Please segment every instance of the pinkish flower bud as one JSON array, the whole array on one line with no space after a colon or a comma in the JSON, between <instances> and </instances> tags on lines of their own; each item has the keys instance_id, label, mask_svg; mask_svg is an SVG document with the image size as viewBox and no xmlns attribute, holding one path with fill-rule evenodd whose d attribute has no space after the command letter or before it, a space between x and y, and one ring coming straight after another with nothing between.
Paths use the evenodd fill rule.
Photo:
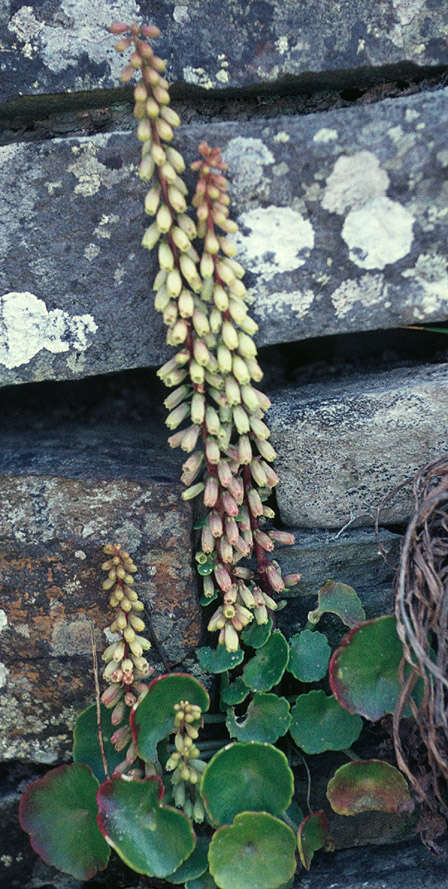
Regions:
<instances>
[{"instance_id":1,"label":"pinkish flower bud","mask_svg":"<svg viewBox=\"0 0 448 889\"><path fill-rule=\"evenodd\" d=\"M215 465L219 464L221 458L221 454L219 445L215 438L209 436L206 438L205 447L206 459L210 464Z\"/></svg>"},{"instance_id":2,"label":"pinkish flower bud","mask_svg":"<svg viewBox=\"0 0 448 889\"><path fill-rule=\"evenodd\" d=\"M236 544L239 536L239 530L238 525L233 516L226 516L225 521L225 530L226 536L232 546Z\"/></svg>"},{"instance_id":3,"label":"pinkish flower bud","mask_svg":"<svg viewBox=\"0 0 448 889\"><path fill-rule=\"evenodd\" d=\"M211 435L218 436L220 429L220 421L219 416L216 410L212 406L208 406L206 410L205 416L205 420L208 433Z\"/></svg>"},{"instance_id":4,"label":"pinkish flower bud","mask_svg":"<svg viewBox=\"0 0 448 889\"><path fill-rule=\"evenodd\" d=\"M230 543L225 536L221 537L219 546L221 559L223 563L233 564L233 549Z\"/></svg>"},{"instance_id":5,"label":"pinkish flower bud","mask_svg":"<svg viewBox=\"0 0 448 889\"><path fill-rule=\"evenodd\" d=\"M261 459L260 464L262 468L265 473L267 481L267 485L271 488L278 484L280 480L278 475L270 465Z\"/></svg>"},{"instance_id":6,"label":"pinkish flower bud","mask_svg":"<svg viewBox=\"0 0 448 889\"><path fill-rule=\"evenodd\" d=\"M112 712L111 717L111 721L112 725L117 726L121 724L125 716L126 712L126 705L123 699L117 703Z\"/></svg>"},{"instance_id":7,"label":"pinkish flower bud","mask_svg":"<svg viewBox=\"0 0 448 889\"><path fill-rule=\"evenodd\" d=\"M218 482L215 476L209 476L206 483L204 493L204 505L211 508L214 507L217 501L219 490Z\"/></svg>"},{"instance_id":8,"label":"pinkish flower bud","mask_svg":"<svg viewBox=\"0 0 448 889\"><path fill-rule=\"evenodd\" d=\"M256 543L260 546L266 551L270 552L274 550L274 543L268 535L263 531L257 528L254 532L254 536Z\"/></svg>"},{"instance_id":9,"label":"pinkish flower bud","mask_svg":"<svg viewBox=\"0 0 448 889\"><path fill-rule=\"evenodd\" d=\"M229 491L224 491L222 494L222 501L224 509L227 515L233 516L237 516L239 512L239 508L237 503L234 498Z\"/></svg>"},{"instance_id":10,"label":"pinkish flower bud","mask_svg":"<svg viewBox=\"0 0 448 889\"><path fill-rule=\"evenodd\" d=\"M240 535L235 543L234 547L241 556L249 556L251 552L251 547Z\"/></svg>"},{"instance_id":11,"label":"pinkish flower bud","mask_svg":"<svg viewBox=\"0 0 448 889\"><path fill-rule=\"evenodd\" d=\"M254 517L263 516L263 504L261 500L260 496L258 492L255 488L251 488L248 493L248 497L249 507L251 512Z\"/></svg>"},{"instance_id":12,"label":"pinkish flower bud","mask_svg":"<svg viewBox=\"0 0 448 889\"><path fill-rule=\"evenodd\" d=\"M207 629L212 632L218 629L222 629L225 624L225 619L223 615L223 611L221 605L211 618L207 626Z\"/></svg>"},{"instance_id":13,"label":"pinkish flower bud","mask_svg":"<svg viewBox=\"0 0 448 889\"><path fill-rule=\"evenodd\" d=\"M214 572L215 578L218 585L223 592L229 592L232 585L232 581L229 572L225 566L219 563L215 567Z\"/></svg>"},{"instance_id":14,"label":"pinkish flower bud","mask_svg":"<svg viewBox=\"0 0 448 889\"><path fill-rule=\"evenodd\" d=\"M282 531L275 529L271 529L268 533L271 538L278 543L285 545L293 545L295 542L295 535L289 532Z\"/></svg>"},{"instance_id":15,"label":"pinkish flower bud","mask_svg":"<svg viewBox=\"0 0 448 889\"><path fill-rule=\"evenodd\" d=\"M238 592L241 599L245 606L250 608L254 606L255 602L254 597L250 589L243 583L238 583Z\"/></svg>"},{"instance_id":16,"label":"pinkish flower bud","mask_svg":"<svg viewBox=\"0 0 448 889\"><path fill-rule=\"evenodd\" d=\"M195 449L198 439L200 432L200 426L196 425L191 425L185 432L180 444L181 448L186 452L191 453Z\"/></svg>"},{"instance_id":17,"label":"pinkish flower bud","mask_svg":"<svg viewBox=\"0 0 448 889\"><path fill-rule=\"evenodd\" d=\"M283 579L279 570L275 568L273 564L269 564L266 569L266 576L270 585L275 592L281 592L285 587L285 583Z\"/></svg>"},{"instance_id":18,"label":"pinkish flower bud","mask_svg":"<svg viewBox=\"0 0 448 889\"><path fill-rule=\"evenodd\" d=\"M101 700L104 706L108 709L114 707L122 697L123 692L122 688L118 685L109 685L101 695Z\"/></svg>"},{"instance_id":19,"label":"pinkish flower bud","mask_svg":"<svg viewBox=\"0 0 448 889\"><path fill-rule=\"evenodd\" d=\"M285 585L285 587L289 588L294 586L301 581L301 574L297 573L291 573L284 576L283 578Z\"/></svg>"},{"instance_id":20,"label":"pinkish flower bud","mask_svg":"<svg viewBox=\"0 0 448 889\"><path fill-rule=\"evenodd\" d=\"M261 465L261 461L257 458L256 458L251 461L250 466L251 475L258 486L263 487L267 486L268 482L267 474L266 473Z\"/></svg>"},{"instance_id":21,"label":"pinkish flower bud","mask_svg":"<svg viewBox=\"0 0 448 889\"><path fill-rule=\"evenodd\" d=\"M229 491L239 506L243 503L244 497L244 484L242 478L238 476L233 476L228 488Z\"/></svg>"},{"instance_id":22,"label":"pinkish flower bud","mask_svg":"<svg viewBox=\"0 0 448 889\"><path fill-rule=\"evenodd\" d=\"M214 551L215 545L215 539L212 534L210 528L209 524L206 524L202 530L201 535L201 548L204 553L210 553Z\"/></svg>"},{"instance_id":23,"label":"pinkish flower bud","mask_svg":"<svg viewBox=\"0 0 448 889\"><path fill-rule=\"evenodd\" d=\"M210 513L209 520L210 529L213 537L218 538L222 536L223 532L223 525L221 517L218 512L214 510Z\"/></svg>"},{"instance_id":24,"label":"pinkish flower bud","mask_svg":"<svg viewBox=\"0 0 448 889\"><path fill-rule=\"evenodd\" d=\"M127 745L131 739L131 730L129 725L124 725L117 729L112 735L110 739L115 748L118 752L124 749Z\"/></svg>"},{"instance_id":25,"label":"pinkish flower bud","mask_svg":"<svg viewBox=\"0 0 448 889\"><path fill-rule=\"evenodd\" d=\"M123 22L117 21L109 25L109 32L115 35L126 33L129 29L129 25Z\"/></svg>"}]
</instances>

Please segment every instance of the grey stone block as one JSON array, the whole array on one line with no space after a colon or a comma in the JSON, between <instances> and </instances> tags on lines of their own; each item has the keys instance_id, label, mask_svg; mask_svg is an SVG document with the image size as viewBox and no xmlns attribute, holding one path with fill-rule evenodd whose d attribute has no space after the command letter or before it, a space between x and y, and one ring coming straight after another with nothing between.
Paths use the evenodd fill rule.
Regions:
<instances>
[{"instance_id":1,"label":"grey stone block","mask_svg":"<svg viewBox=\"0 0 448 889\"><path fill-rule=\"evenodd\" d=\"M448 155L442 121L448 114L447 89L415 96L302 117L240 123L234 122L180 128L176 141L190 163L202 138L221 146L229 168L233 214L241 224L237 239L250 293L254 296L253 313L259 324L258 345L300 340L327 334L387 328L442 319L448 317L448 279L446 260L448 186L446 180ZM0 270L0 383L5 384L50 379L64 379L160 363L168 355L161 318L153 312L151 285L157 260L139 245L147 221L142 207L145 188L135 175L139 149L131 133L116 133L92 137L10 145L0 148L0 217L2 221L2 262Z\"/></svg>"},{"instance_id":2,"label":"grey stone block","mask_svg":"<svg viewBox=\"0 0 448 889\"><path fill-rule=\"evenodd\" d=\"M342 528L348 522L355 526L373 524L378 505L395 487L413 476L420 467L446 453L448 433L448 364L413 369L400 369L388 372L350 378L327 384L307 385L300 389L288 388L278 392L268 416L274 445L279 453L276 468L281 480L276 489L280 514L285 524L308 527ZM409 485L386 505L380 516L383 524L402 522L409 516L412 502L412 489Z\"/></svg>"},{"instance_id":3,"label":"grey stone block","mask_svg":"<svg viewBox=\"0 0 448 889\"><path fill-rule=\"evenodd\" d=\"M374 4L362 5L356 0L329 3L325 0L261 0L245 4L236 4L230 0L190 0L180 3L162 0L155 6L147 0L99 0L93 5L86 0L31 0L26 4L4 2L0 14L0 40L3 48L2 65L4 79L2 94L3 101L25 95L116 87L121 65L113 46L113 39L104 31L112 20L152 22L161 28L162 36L157 45L159 54L169 59L171 79L207 89L221 89L274 83L283 78L294 76L306 84L315 73L337 72L332 81L356 69L358 83L367 70L406 62L416 66L439 66L448 63L448 14L443 0L378 0Z\"/></svg>"}]
</instances>

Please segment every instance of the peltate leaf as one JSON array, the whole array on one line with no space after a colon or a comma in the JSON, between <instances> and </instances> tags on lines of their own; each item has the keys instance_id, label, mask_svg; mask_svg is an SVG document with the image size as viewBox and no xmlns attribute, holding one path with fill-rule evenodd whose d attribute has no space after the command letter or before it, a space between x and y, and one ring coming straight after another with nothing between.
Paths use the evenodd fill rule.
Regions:
<instances>
[{"instance_id":1,"label":"peltate leaf","mask_svg":"<svg viewBox=\"0 0 448 889\"><path fill-rule=\"evenodd\" d=\"M275 630L267 641L248 662L243 670L243 681L254 691L270 691L281 679L287 666L289 658L289 646L284 636L279 630Z\"/></svg>"},{"instance_id":2,"label":"peltate leaf","mask_svg":"<svg viewBox=\"0 0 448 889\"><path fill-rule=\"evenodd\" d=\"M295 850L296 844L294 833L284 822L265 812L258 813L244 812L237 815L232 825L218 829L212 838L209 854L209 866L211 873L220 889L276 889L289 881L296 870Z\"/></svg>"},{"instance_id":3,"label":"peltate leaf","mask_svg":"<svg viewBox=\"0 0 448 889\"><path fill-rule=\"evenodd\" d=\"M325 847L328 834L328 823L324 812L321 810L311 814L305 818L299 826L298 835L298 846L300 858L304 867L309 871L315 851Z\"/></svg>"},{"instance_id":4,"label":"peltate leaf","mask_svg":"<svg viewBox=\"0 0 448 889\"><path fill-rule=\"evenodd\" d=\"M394 767L388 763L373 759L364 761L352 761L339 768L328 784L327 791L327 796L334 811L342 815L353 815L366 811L375 810L392 813L408 811L412 811L413 807L407 783L403 775Z\"/></svg>"},{"instance_id":5,"label":"peltate leaf","mask_svg":"<svg viewBox=\"0 0 448 889\"><path fill-rule=\"evenodd\" d=\"M157 777L129 780L121 777L117 777L103 783L98 792L98 824L105 838L128 866L138 873L164 878L177 869L191 854L195 846L195 835L190 822L183 813L174 808L162 805L161 801L164 791L161 780Z\"/></svg>"},{"instance_id":6,"label":"peltate leaf","mask_svg":"<svg viewBox=\"0 0 448 889\"><path fill-rule=\"evenodd\" d=\"M334 652L330 661L329 674L331 690L341 705L351 713L359 713L374 722L386 714L393 712L401 689L398 671L403 652L401 643L397 635L395 618L391 616L384 616L366 622L355 628L345 637L340 647Z\"/></svg>"},{"instance_id":7,"label":"peltate leaf","mask_svg":"<svg viewBox=\"0 0 448 889\"><path fill-rule=\"evenodd\" d=\"M98 781L86 765L77 763L58 767L48 772L43 778L33 782L27 789L20 800L19 815L21 826L30 836L32 847L46 863L82 881L92 878L97 872L106 868L109 860L110 850L97 825L97 813L96 796L98 789Z\"/></svg>"},{"instance_id":8,"label":"peltate leaf","mask_svg":"<svg viewBox=\"0 0 448 889\"><path fill-rule=\"evenodd\" d=\"M269 744L254 742L229 744L213 756L203 774L201 782L201 794L212 823L219 825L231 823L235 815L243 811L263 811L278 815L290 805L293 791L293 776L284 753Z\"/></svg>"},{"instance_id":9,"label":"peltate leaf","mask_svg":"<svg viewBox=\"0 0 448 889\"><path fill-rule=\"evenodd\" d=\"M209 697L207 692L200 682L187 674L177 673L172 673L160 677L150 683L148 692L131 716L131 726L134 740L137 746L139 754L145 761L153 762L157 756L157 744L174 730L174 705L181 700L187 700L192 704L200 706L203 712L207 711L209 706Z\"/></svg>"},{"instance_id":10,"label":"peltate leaf","mask_svg":"<svg viewBox=\"0 0 448 889\"><path fill-rule=\"evenodd\" d=\"M234 737L241 741L254 741L274 743L280 737L286 733L289 727L291 720L289 704L287 700L274 694L256 693L249 705L245 716L236 718L233 710L227 714L226 724L230 737Z\"/></svg>"},{"instance_id":11,"label":"peltate leaf","mask_svg":"<svg viewBox=\"0 0 448 889\"><path fill-rule=\"evenodd\" d=\"M325 634L308 629L292 636L289 641L290 647L290 657L288 669L298 680L306 683L321 680L326 674L331 651L327 638Z\"/></svg>"},{"instance_id":12,"label":"peltate leaf","mask_svg":"<svg viewBox=\"0 0 448 889\"><path fill-rule=\"evenodd\" d=\"M73 757L74 762L84 763L89 766L100 783L106 779L98 738L97 713L96 705L93 704L79 714L76 720L74 730ZM101 726L105 756L108 764L109 773L112 774L115 768L123 759L123 752L117 752L111 743L110 738L115 729L111 722L111 711L101 704Z\"/></svg>"},{"instance_id":13,"label":"peltate leaf","mask_svg":"<svg viewBox=\"0 0 448 889\"><path fill-rule=\"evenodd\" d=\"M232 669L241 663L244 657L244 653L242 649L235 651L228 651L224 644L218 644L216 649L209 647L204 647L197 650L197 658L202 668L208 672L218 674Z\"/></svg>"},{"instance_id":14,"label":"peltate leaf","mask_svg":"<svg viewBox=\"0 0 448 889\"><path fill-rule=\"evenodd\" d=\"M362 719L358 715L353 715L342 708L332 695L328 696L323 690L314 690L308 693L298 696L292 711L292 720L290 728L290 733L298 747L310 754L322 753L327 750L342 750L351 746L358 738L362 729Z\"/></svg>"},{"instance_id":15,"label":"peltate leaf","mask_svg":"<svg viewBox=\"0 0 448 889\"><path fill-rule=\"evenodd\" d=\"M221 690L220 695L222 703L226 706L233 706L243 702L249 693L249 689L240 676L229 685Z\"/></svg>"},{"instance_id":16,"label":"peltate leaf","mask_svg":"<svg viewBox=\"0 0 448 889\"><path fill-rule=\"evenodd\" d=\"M365 620L366 615L360 599L353 588L343 583L328 580L321 588L318 593L318 608L308 613L308 620L312 623L317 623L322 615L327 612L336 614L348 627L352 628Z\"/></svg>"},{"instance_id":17,"label":"peltate leaf","mask_svg":"<svg viewBox=\"0 0 448 889\"><path fill-rule=\"evenodd\" d=\"M195 880L207 871L208 867L208 857L209 839L206 837L197 837L196 845L191 855L171 874L167 878L168 883L176 884L182 884L188 881Z\"/></svg>"},{"instance_id":18,"label":"peltate leaf","mask_svg":"<svg viewBox=\"0 0 448 889\"><path fill-rule=\"evenodd\" d=\"M265 624L257 624L256 621L252 621L241 634L241 638L244 643L245 644L256 649L259 648L265 644L271 635L273 624L272 618L269 618Z\"/></svg>"}]
</instances>

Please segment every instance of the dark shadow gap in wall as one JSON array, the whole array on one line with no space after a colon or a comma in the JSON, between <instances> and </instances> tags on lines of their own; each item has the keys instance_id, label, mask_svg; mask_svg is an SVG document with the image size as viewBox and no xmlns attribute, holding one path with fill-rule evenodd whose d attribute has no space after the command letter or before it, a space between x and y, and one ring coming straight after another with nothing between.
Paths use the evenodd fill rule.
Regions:
<instances>
[{"instance_id":1,"label":"dark shadow gap in wall","mask_svg":"<svg viewBox=\"0 0 448 889\"><path fill-rule=\"evenodd\" d=\"M207 91L198 87L174 84L171 90L173 107L178 111L184 124L230 120L268 119L282 115L301 115L348 107L354 104L367 104L443 88L448 84L448 67L418 67L408 62L379 68L365 68L348 72L305 73L299 77L283 78L274 85L264 84L245 89L215 90ZM95 90L76 93L39 96L24 96L0 106L0 145L18 141L32 141L73 136L87 136L119 129L134 129L135 123L132 113L132 87L125 87L108 90Z\"/></svg>"}]
</instances>

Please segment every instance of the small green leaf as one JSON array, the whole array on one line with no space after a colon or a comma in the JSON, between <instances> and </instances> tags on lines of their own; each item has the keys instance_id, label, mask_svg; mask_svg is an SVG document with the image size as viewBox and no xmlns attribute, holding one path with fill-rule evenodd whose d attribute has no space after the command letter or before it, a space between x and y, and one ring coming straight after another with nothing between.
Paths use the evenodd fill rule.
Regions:
<instances>
[{"instance_id":1,"label":"small green leaf","mask_svg":"<svg viewBox=\"0 0 448 889\"><path fill-rule=\"evenodd\" d=\"M200 604L202 607L206 607L213 602L218 598L218 594L215 590L214 593L210 596L205 596L205 595L200 598Z\"/></svg>"},{"instance_id":2,"label":"small green leaf","mask_svg":"<svg viewBox=\"0 0 448 889\"><path fill-rule=\"evenodd\" d=\"M284 636L279 630L275 630L265 644L259 648L243 669L243 680L253 691L268 691L278 683L284 674L289 658L289 646Z\"/></svg>"},{"instance_id":3,"label":"small green leaf","mask_svg":"<svg viewBox=\"0 0 448 889\"><path fill-rule=\"evenodd\" d=\"M274 694L256 693L253 699L249 704L247 712L244 717L235 718L234 711L229 712L226 720L226 724L230 737L234 737L241 741L255 741L273 743L286 733L289 727L291 720L289 704L287 700Z\"/></svg>"},{"instance_id":4,"label":"small green leaf","mask_svg":"<svg viewBox=\"0 0 448 889\"><path fill-rule=\"evenodd\" d=\"M307 629L291 637L289 641L290 647L290 658L288 669L297 679L303 682L311 682L321 680L326 674L331 651L326 635L318 631Z\"/></svg>"},{"instance_id":5,"label":"small green leaf","mask_svg":"<svg viewBox=\"0 0 448 889\"><path fill-rule=\"evenodd\" d=\"M98 741L97 713L96 704L93 704L79 714L76 720L74 730L73 757L74 762L84 763L89 766L94 774L101 783L106 777ZM123 751L117 752L109 740L116 727L111 724L111 711L101 704L101 725L105 756L108 764L109 773L112 774L115 768L123 759Z\"/></svg>"},{"instance_id":6,"label":"small green leaf","mask_svg":"<svg viewBox=\"0 0 448 889\"><path fill-rule=\"evenodd\" d=\"M296 869L295 851L296 843L292 830L280 820L265 812L258 813L244 812L237 815L231 826L223 827L216 831L210 844L209 859L210 870L220 889L277 889L290 880Z\"/></svg>"},{"instance_id":7,"label":"small green leaf","mask_svg":"<svg viewBox=\"0 0 448 889\"><path fill-rule=\"evenodd\" d=\"M398 671L403 652L401 643L397 634L395 618L391 616L384 616L366 622L355 628L344 638L341 645L333 654L330 661L329 674L331 690L341 705L351 713L358 713L373 721L380 719L387 713L393 713L401 688ZM404 715L411 714L408 709Z\"/></svg>"},{"instance_id":8,"label":"small green leaf","mask_svg":"<svg viewBox=\"0 0 448 889\"><path fill-rule=\"evenodd\" d=\"M361 601L357 594L353 588L343 583L336 583L329 579L321 588L318 593L318 608L314 611L309 612L308 619L311 623L317 623L324 613L335 613L350 629L365 620L366 615Z\"/></svg>"},{"instance_id":9,"label":"small green leaf","mask_svg":"<svg viewBox=\"0 0 448 889\"><path fill-rule=\"evenodd\" d=\"M349 713L341 707L332 695L327 696L323 690L314 690L308 693L298 696L292 711L292 720L290 728L290 733L298 747L310 754L322 753L327 750L342 750L350 747L358 738L362 729L362 719L358 716Z\"/></svg>"},{"instance_id":10,"label":"small green leaf","mask_svg":"<svg viewBox=\"0 0 448 889\"><path fill-rule=\"evenodd\" d=\"M328 823L324 812L320 810L311 814L305 818L299 826L298 835L298 845L300 858L304 867L309 871L315 851L325 847L328 834Z\"/></svg>"},{"instance_id":11,"label":"small green leaf","mask_svg":"<svg viewBox=\"0 0 448 889\"><path fill-rule=\"evenodd\" d=\"M216 884L208 870L197 878L186 881L185 885L185 889L217 889Z\"/></svg>"},{"instance_id":12,"label":"small green leaf","mask_svg":"<svg viewBox=\"0 0 448 889\"><path fill-rule=\"evenodd\" d=\"M98 789L98 782L87 765L75 763L61 766L51 770L42 778L30 784L20 800L19 817L22 828L30 835L31 845L45 863L73 876L76 880L83 881L91 879L97 872L106 869L110 855L110 850L97 825L97 811L96 796Z\"/></svg>"},{"instance_id":13,"label":"small green leaf","mask_svg":"<svg viewBox=\"0 0 448 889\"><path fill-rule=\"evenodd\" d=\"M102 784L98 793L98 824L108 843L114 848L125 863L137 873L164 878L177 869L191 854L195 846L195 836L191 824L184 814L173 808L161 805L161 800L164 792L161 780L157 777L129 780L117 776Z\"/></svg>"},{"instance_id":14,"label":"small green leaf","mask_svg":"<svg viewBox=\"0 0 448 889\"><path fill-rule=\"evenodd\" d=\"M209 647L204 647L197 650L197 658L202 668L208 672L218 674L234 668L241 663L244 657L244 652L240 649L234 652L229 652L226 648L224 644L218 644L216 649Z\"/></svg>"},{"instance_id":15,"label":"small green leaf","mask_svg":"<svg viewBox=\"0 0 448 889\"><path fill-rule=\"evenodd\" d=\"M229 685L221 690L221 700L224 705L229 706L234 706L243 702L249 693L249 689L240 677L238 677Z\"/></svg>"},{"instance_id":16,"label":"small green leaf","mask_svg":"<svg viewBox=\"0 0 448 889\"><path fill-rule=\"evenodd\" d=\"M131 726L135 742L140 756L147 761L154 762L157 757L157 744L174 730L174 705L181 700L187 700L192 704L200 706L203 712L207 711L210 703L208 693L198 680L186 674L178 673L171 673L157 678L150 685L146 695L131 714Z\"/></svg>"},{"instance_id":17,"label":"small green leaf","mask_svg":"<svg viewBox=\"0 0 448 889\"><path fill-rule=\"evenodd\" d=\"M235 815L243 811L264 811L279 815L290 805L293 791L293 776L285 755L279 750L269 744L253 742L229 744L213 756L203 774L201 784L201 794L212 823L219 825L231 823Z\"/></svg>"},{"instance_id":18,"label":"small green leaf","mask_svg":"<svg viewBox=\"0 0 448 889\"><path fill-rule=\"evenodd\" d=\"M374 759L365 761L353 761L340 767L328 784L327 791L327 796L333 809L337 814L346 815L354 815L361 812L374 810L393 813L413 810L413 805L406 780L398 770L388 763Z\"/></svg>"},{"instance_id":19,"label":"small green leaf","mask_svg":"<svg viewBox=\"0 0 448 889\"><path fill-rule=\"evenodd\" d=\"M197 837L196 845L191 855L172 873L167 876L167 881L174 884L181 884L196 879L206 872L208 868L208 857L209 839L206 837Z\"/></svg>"},{"instance_id":20,"label":"small green leaf","mask_svg":"<svg viewBox=\"0 0 448 889\"><path fill-rule=\"evenodd\" d=\"M258 624L254 621L242 632L241 637L243 643L253 648L257 649L264 645L270 637L273 625L272 618L268 618L268 621L264 624Z\"/></svg>"}]
</instances>

